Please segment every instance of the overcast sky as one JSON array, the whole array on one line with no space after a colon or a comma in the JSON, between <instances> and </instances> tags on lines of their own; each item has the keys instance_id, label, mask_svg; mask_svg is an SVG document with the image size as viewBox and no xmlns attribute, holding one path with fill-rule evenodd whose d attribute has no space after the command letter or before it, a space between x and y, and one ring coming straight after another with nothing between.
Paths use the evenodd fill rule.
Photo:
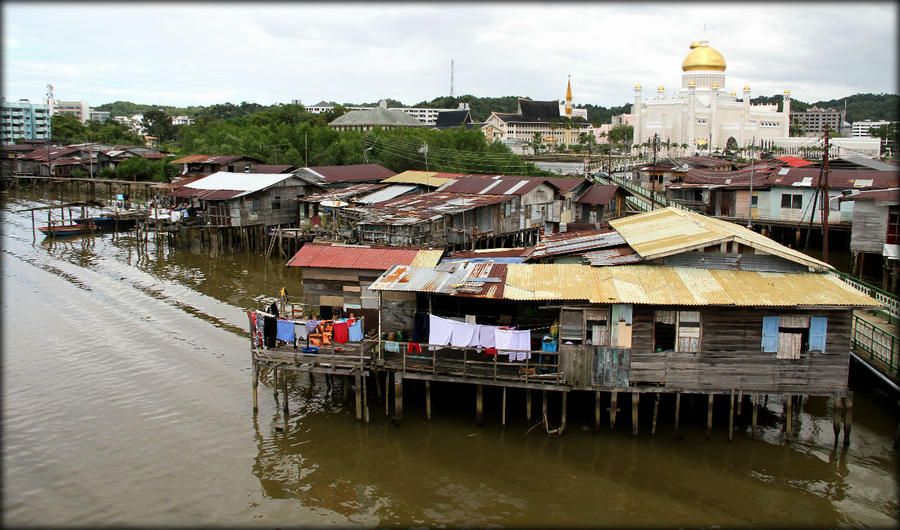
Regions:
<instances>
[{"instance_id":1,"label":"overcast sky","mask_svg":"<svg viewBox=\"0 0 900 530\"><path fill-rule=\"evenodd\" d=\"M575 102L615 107L633 101L633 85L642 83L647 98L662 84L670 95L680 84L681 66L690 42L704 35L727 61L726 90L739 92L749 83L753 95L776 95L789 88L794 98L810 103L860 93L897 93L897 7L893 2L781 3L578 3L564 4L526 3L323 3L46 3L5 1L3 5L3 96L41 101L50 82L57 100L84 100L93 106L118 100L180 106L249 101L266 105L300 99L307 105L324 100L359 103L390 97L408 105L450 94L451 58L454 62L455 93L484 97L525 96L543 100L564 98L567 78L571 73Z\"/></svg>"}]
</instances>

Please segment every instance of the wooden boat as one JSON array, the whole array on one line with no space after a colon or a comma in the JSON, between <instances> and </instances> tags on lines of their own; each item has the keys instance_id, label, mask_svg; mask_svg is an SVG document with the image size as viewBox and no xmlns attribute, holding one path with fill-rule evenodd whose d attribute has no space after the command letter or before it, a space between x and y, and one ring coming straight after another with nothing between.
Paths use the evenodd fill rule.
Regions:
<instances>
[{"instance_id":1,"label":"wooden boat","mask_svg":"<svg viewBox=\"0 0 900 530\"><path fill-rule=\"evenodd\" d=\"M78 223L80 224L63 224L38 227L38 230L50 237L61 237L81 234L87 231L90 228L85 224Z\"/></svg>"},{"instance_id":2,"label":"wooden boat","mask_svg":"<svg viewBox=\"0 0 900 530\"><path fill-rule=\"evenodd\" d=\"M77 218L76 222L80 224L85 224L90 223L95 229L102 230L114 230L118 227L119 230L127 230L132 228L136 225L137 221L136 217L120 218L110 215L98 215L93 217L83 218Z\"/></svg>"}]
</instances>

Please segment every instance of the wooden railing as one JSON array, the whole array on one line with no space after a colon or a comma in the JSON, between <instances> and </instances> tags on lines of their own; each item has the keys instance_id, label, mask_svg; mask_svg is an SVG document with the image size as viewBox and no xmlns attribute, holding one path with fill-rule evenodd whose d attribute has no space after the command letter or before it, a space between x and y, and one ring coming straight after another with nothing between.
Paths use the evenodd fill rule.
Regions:
<instances>
[{"instance_id":1,"label":"wooden railing","mask_svg":"<svg viewBox=\"0 0 900 530\"><path fill-rule=\"evenodd\" d=\"M560 371L559 352L512 350L515 354L524 354L525 359L521 361L501 360L504 350L486 359L484 348L466 347L458 347L443 345L420 344L421 351L409 352L408 343L394 342L397 351L389 351L383 348L391 341L382 341L380 350L385 362L399 363L403 373L414 372L456 376L466 378L490 379L496 381L513 381L559 385L565 384L564 374Z\"/></svg>"},{"instance_id":2,"label":"wooden railing","mask_svg":"<svg viewBox=\"0 0 900 530\"><path fill-rule=\"evenodd\" d=\"M844 272L835 270L831 272L836 275L843 281L855 289L873 298L882 304L884 309L879 310L888 317L889 321L900 319L900 301L896 295L867 283Z\"/></svg>"},{"instance_id":3,"label":"wooden railing","mask_svg":"<svg viewBox=\"0 0 900 530\"><path fill-rule=\"evenodd\" d=\"M851 340L853 351L863 359L875 360L882 364L889 375L896 377L900 374L900 355L898 355L898 341L895 335L854 314L852 325L852 335ZM882 368L876 364L875 368Z\"/></svg>"},{"instance_id":4,"label":"wooden railing","mask_svg":"<svg viewBox=\"0 0 900 530\"><path fill-rule=\"evenodd\" d=\"M633 194L632 196L626 198L626 203L637 209L644 211L651 211L651 198L656 207L663 207L673 206L680 209L694 211L693 209L675 200L670 199L666 196L664 191L657 191L654 196L652 191L636 183L625 177L613 175L604 175L594 174L594 181L603 184L615 184L620 186Z\"/></svg>"}]
</instances>

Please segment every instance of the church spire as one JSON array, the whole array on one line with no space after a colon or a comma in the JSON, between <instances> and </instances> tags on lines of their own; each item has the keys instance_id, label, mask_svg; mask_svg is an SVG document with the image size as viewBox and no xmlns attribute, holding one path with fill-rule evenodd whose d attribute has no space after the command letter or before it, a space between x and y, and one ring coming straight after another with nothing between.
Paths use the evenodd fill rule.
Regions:
<instances>
[{"instance_id":1,"label":"church spire","mask_svg":"<svg viewBox=\"0 0 900 530\"><path fill-rule=\"evenodd\" d=\"M572 101L571 78L571 74L569 74L568 79L568 83L566 95L565 113L567 117L571 118L573 109Z\"/></svg>"}]
</instances>

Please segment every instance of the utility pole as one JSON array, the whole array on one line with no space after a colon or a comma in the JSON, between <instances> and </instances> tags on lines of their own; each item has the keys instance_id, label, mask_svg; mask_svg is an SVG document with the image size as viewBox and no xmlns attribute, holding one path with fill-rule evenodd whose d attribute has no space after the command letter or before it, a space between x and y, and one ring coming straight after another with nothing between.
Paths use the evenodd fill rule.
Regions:
<instances>
[{"instance_id":1,"label":"utility pole","mask_svg":"<svg viewBox=\"0 0 900 530\"><path fill-rule=\"evenodd\" d=\"M305 162L305 166L308 167L308 143L307 138L308 134L306 131L304 134L304 148Z\"/></svg>"},{"instance_id":2,"label":"utility pole","mask_svg":"<svg viewBox=\"0 0 900 530\"><path fill-rule=\"evenodd\" d=\"M280 144L261 145L260 148L272 147L274 152L274 164L277 164L277 153L278 147L289 145L290 144L283 143L281 144Z\"/></svg>"},{"instance_id":3,"label":"utility pole","mask_svg":"<svg viewBox=\"0 0 900 530\"><path fill-rule=\"evenodd\" d=\"M828 177L829 137L829 127L826 123L825 129L825 133L823 159L823 179L819 180L823 187L822 217L823 235L823 261L828 264L828 216L829 214Z\"/></svg>"},{"instance_id":4,"label":"utility pole","mask_svg":"<svg viewBox=\"0 0 900 530\"><path fill-rule=\"evenodd\" d=\"M658 134L655 132L652 140L653 156L652 171L656 171L657 152L658 144ZM656 181L656 175L651 173L651 211L655 209L655 194L657 182Z\"/></svg>"},{"instance_id":5,"label":"utility pole","mask_svg":"<svg viewBox=\"0 0 900 530\"><path fill-rule=\"evenodd\" d=\"M754 136L751 144L750 157L751 170L750 177L749 193L748 206L748 213L747 228L751 228L752 211L753 193L753 179L754 173L753 168L755 163L754 162L753 149L755 146L755 138Z\"/></svg>"}]
</instances>

